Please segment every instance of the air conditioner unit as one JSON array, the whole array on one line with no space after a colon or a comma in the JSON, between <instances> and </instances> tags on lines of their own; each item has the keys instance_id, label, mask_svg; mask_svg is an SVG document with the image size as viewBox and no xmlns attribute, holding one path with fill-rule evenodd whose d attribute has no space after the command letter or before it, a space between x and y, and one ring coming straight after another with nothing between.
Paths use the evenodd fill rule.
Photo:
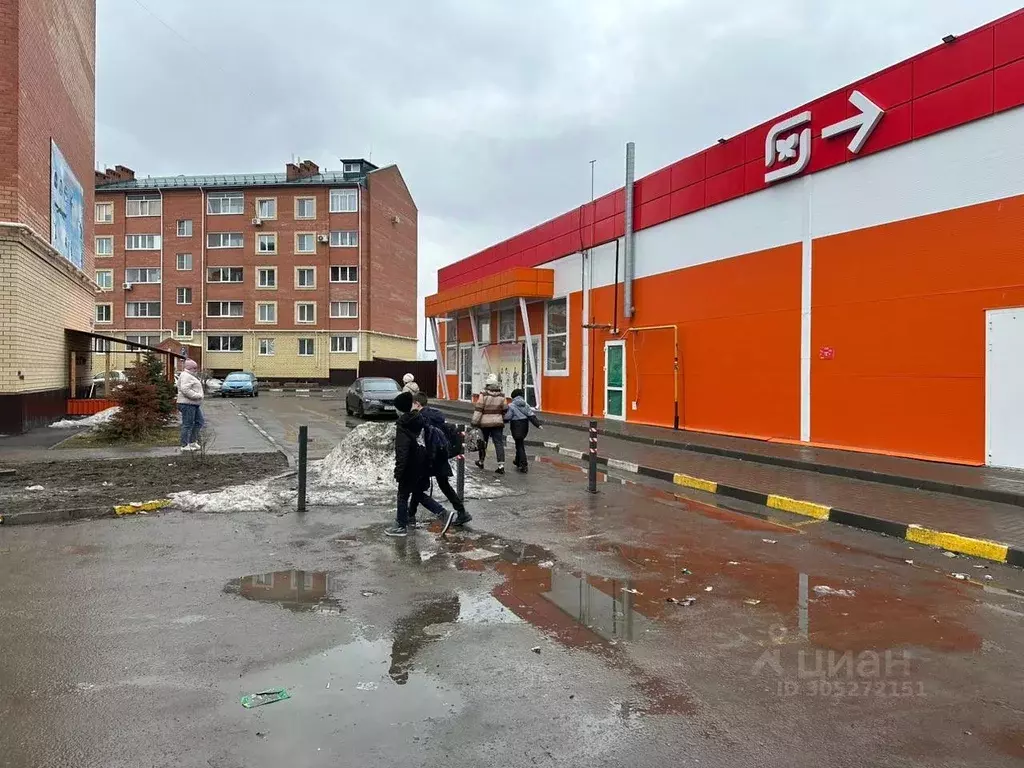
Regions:
<instances>
[{"instance_id":1,"label":"air conditioner unit","mask_svg":"<svg viewBox=\"0 0 1024 768\"><path fill-rule=\"evenodd\" d=\"M263 222L261 218L257 217L252 218L252 224L255 226L261 226Z\"/></svg>"},{"instance_id":2,"label":"air conditioner unit","mask_svg":"<svg viewBox=\"0 0 1024 768\"><path fill-rule=\"evenodd\" d=\"M123 289L127 291L132 289L133 285L131 282L124 282L122 286Z\"/></svg>"},{"instance_id":3,"label":"air conditioner unit","mask_svg":"<svg viewBox=\"0 0 1024 768\"><path fill-rule=\"evenodd\" d=\"M330 240L330 235L325 233L317 235L318 242L323 243L328 243Z\"/></svg>"}]
</instances>

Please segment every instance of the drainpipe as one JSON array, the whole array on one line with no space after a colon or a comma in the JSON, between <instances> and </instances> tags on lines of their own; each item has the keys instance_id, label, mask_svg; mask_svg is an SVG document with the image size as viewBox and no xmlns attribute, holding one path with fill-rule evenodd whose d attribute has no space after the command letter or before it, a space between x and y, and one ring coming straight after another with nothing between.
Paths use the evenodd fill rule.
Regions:
<instances>
[{"instance_id":1,"label":"drainpipe","mask_svg":"<svg viewBox=\"0 0 1024 768\"><path fill-rule=\"evenodd\" d=\"M635 159L635 144L629 141L626 145L625 211L624 242L624 318L632 319L634 313L633 294L633 280L635 269L633 214Z\"/></svg>"}]
</instances>

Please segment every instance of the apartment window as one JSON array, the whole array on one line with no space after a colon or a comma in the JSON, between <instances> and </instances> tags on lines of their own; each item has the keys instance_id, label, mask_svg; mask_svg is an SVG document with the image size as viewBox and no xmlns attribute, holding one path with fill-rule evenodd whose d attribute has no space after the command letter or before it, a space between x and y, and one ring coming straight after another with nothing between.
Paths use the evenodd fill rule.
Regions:
<instances>
[{"instance_id":1,"label":"apartment window","mask_svg":"<svg viewBox=\"0 0 1024 768\"><path fill-rule=\"evenodd\" d=\"M176 255L176 266L177 270L181 271L192 270L192 253L180 253Z\"/></svg>"},{"instance_id":2,"label":"apartment window","mask_svg":"<svg viewBox=\"0 0 1024 768\"><path fill-rule=\"evenodd\" d=\"M240 192L226 192L222 193L212 193L207 196L207 214L214 215L240 214L244 212L244 195Z\"/></svg>"},{"instance_id":3,"label":"apartment window","mask_svg":"<svg viewBox=\"0 0 1024 768\"><path fill-rule=\"evenodd\" d=\"M111 223L113 220L113 203L106 202L108 203L95 203L95 223Z\"/></svg>"},{"instance_id":4,"label":"apartment window","mask_svg":"<svg viewBox=\"0 0 1024 768\"><path fill-rule=\"evenodd\" d=\"M127 195L126 202L126 209L125 213L126 217L136 217L159 216L161 213L161 198L159 194Z\"/></svg>"},{"instance_id":5,"label":"apartment window","mask_svg":"<svg viewBox=\"0 0 1024 768\"><path fill-rule=\"evenodd\" d=\"M125 270L125 282L134 284L139 283L161 283L161 270L158 268L129 268Z\"/></svg>"},{"instance_id":6,"label":"apartment window","mask_svg":"<svg viewBox=\"0 0 1024 768\"><path fill-rule=\"evenodd\" d=\"M490 332L491 326L491 317L489 312L482 312L476 316L477 334L477 342L480 344L489 344L491 340L491 336Z\"/></svg>"},{"instance_id":7,"label":"apartment window","mask_svg":"<svg viewBox=\"0 0 1024 768\"><path fill-rule=\"evenodd\" d=\"M358 269L354 266L331 266L330 271L330 281L334 283L356 283L358 280Z\"/></svg>"},{"instance_id":8,"label":"apartment window","mask_svg":"<svg viewBox=\"0 0 1024 768\"><path fill-rule=\"evenodd\" d=\"M354 189L336 189L330 191L330 204L329 209L331 213L356 212L358 209L358 191Z\"/></svg>"},{"instance_id":9,"label":"apartment window","mask_svg":"<svg viewBox=\"0 0 1024 768\"><path fill-rule=\"evenodd\" d=\"M277 322L277 306L276 302L256 302L257 316L256 322L259 323L273 324Z\"/></svg>"},{"instance_id":10,"label":"apartment window","mask_svg":"<svg viewBox=\"0 0 1024 768\"><path fill-rule=\"evenodd\" d=\"M97 257L103 257L112 256L113 252L113 237L107 236L103 237L95 237L95 253Z\"/></svg>"},{"instance_id":11,"label":"apartment window","mask_svg":"<svg viewBox=\"0 0 1024 768\"><path fill-rule=\"evenodd\" d=\"M277 287L277 267L261 267L257 269L257 288L271 289Z\"/></svg>"},{"instance_id":12,"label":"apartment window","mask_svg":"<svg viewBox=\"0 0 1024 768\"><path fill-rule=\"evenodd\" d=\"M161 302L126 302L126 317L135 318L156 317L160 317L161 313Z\"/></svg>"},{"instance_id":13,"label":"apartment window","mask_svg":"<svg viewBox=\"0 0 1024 768\"><path fill-rule=\"evenodd\" d=\"M207 343L206 350L212 352L239 352L243 351L243 337L240 335L216 335L214 336L207 336Z\"/></svg>"},{"instance_id":14,"label":"apartment window","mask_svg":"<svg viewBox=\"0 0 1024 768\"><path fill-rule=\"evenodd\" d=\"M192 337L192 322L188 320L177 320L175 327L175 335L179 337Z\"/></svg>"},{"instance_id":15,"label":"apartment window","mask_svg":"<svg viewBox=\"0 0 1024 768\"><path fill-rule=\"evenodd\" d=\"M295 284L296 288L316 288L316 270L312 267L296 267L295 272Z\"/></svg>"},{"instance_id":16,"label":"apartment window","mask_svg":"<svg viewBox=\"0 0 1024 768\"><path fill-rule=\"evenodd\" d=\"M498 314L498 342L514 342L516 338L516 322L515 309L508 309L506 310L500 310Z\"/></svg>"},{"instance_id":17,"label":"apartment window","mask_svg":"<svg viewBox=\"0 0 1024 768\"><path fill-rule=\"evenodd\" d=\"M330 247L358 247L358 230L340 230L340 231L330 231Z\"/></svg>"},{"instance_id":18,"label":"apartment window","mask_svg":"<svg viewBox=\"0 0 1024 768\"><path fill-rule=\"evenodd\" d=\"M112 351L112 345L111 340L94 338L92 341L92 351L98 353L104 353Z\"/></svg>"},{"instance_id":19,"label":"apartment window","mask_svg":"<svg viewBox=\"0 0 1024 768\"><path fill-rule=\"evenodd\" d=\"M357 340L355 335L333 335L331 338L331 353L353 353L357 351Z\"/></svg>"},{"instance_id":20,"label":"apartment window","mask_svg":"<svg viewBox=\"0 0 1024 768\"><path fill-rule=\"evenodd\" d=\"M243 282L243 267L213 267L208 269L207 281L211 283L217 282L222 283L239 283Z\"/></svg>"},{"instance_id":21,"label":"apartment window","mask_svg":"<svg viewBox=\"0 0 1024 768\"><path fill-rule=\"evenodd\" d=\"M358 317L358 306L356 301L332 301L330 304L330 318L354 318Z\"/></svg>"},{"instance_id":22,"label":"apartment window","mask_svg":"<svg viewBox=\"0 0 1024 768\"><path fill-rule=\"evenodd\" d=\"M112 304L107 303L105 304L97 304L95 308L96 312L95 318L97 323L112 323Z\"/></svg>"},{"instance_id":23,"label":"apartment window","mask_svg":"<svg viewBox=\"0 0 1024 768\"><path fill-rule=\"evenodd\" d=\"M191 237L193 234L193 224L192 220L177 220L177 237Z\"/></svg>"},{"instance_id":24,"label":"apartment window","mask_svg":"<svg viewBox=\"0 0 1024 768\"><path fill-rule=\"evenodd\" d=\"M315 237L314 233L298 233L295 237L295 253L315 253Z\"/></svg>"},{"instance_id":25,"label":"apartment window","mask_svg":"<svg viewBox=\"0 0 1024 768\"><path fill-rule=\"evenodd\" d=\"M258 355L263 356L273 356L275 353L275 339L271 338L261 338L259 341Z\"/></svg>"},{"instance_id":26,"label":"apartment window","mask_svg":"<svg viewBox=\"0 0 1024 768\"><path fill-rule=\"evenodd\" d=\"M295 219L312 219L316 217L316 211L315 198L311 197L300 197L295 199Z\"/></svg>"},{"instance_id":27,"label":"apartment window","mask_svg":"<svg viewBox=\"0 0 1024 768\"><path fill-rule=\"evenodd\" d=\"M298 338L298 356L314 356L314 338Z\"/></svg>"},{"instance_id":28,"label":"apartment window","mask_svg":"<svg viewBox=\"0 0 1024 768\"><path fill-rule=\"evenodd\" d=\"M96 282L100 289L105 290L113 290L113 270L97 270L95 274Z\"/></svg>"},{"instance_id":29,"label":"apartment window","mask_svg":"<svg viewBox=\"0 0 1024 768\"><path fill-rule=\"evenodd\" d=\"M276 198L262 198L256 200L256 216L261 219L272 220L277 218L277 203Z\"/></svg>"},{"instance_id":30,"label":"apartment window","mask_svg":"<svg viewBox=\"0 0 1024 768\"><path fill-rule=\"evenodd\" d=\"M126 250L158 250L161 246L161 237L158 235L127 235L125 246Z\"/></svg>"},{"instance_id":31,"label":"apartment window","mask_svg":"<svg viewBox=\"0 0 1024 768\"><path fill-rule=\"evenodd\" d=\"M257 253L262 254L277 254L277 233L261 233L257 235Z\"/></svg>"},{"instance_id":32,"label":"apartment window","mask_svg":"<svg viewBox=\"0 0 1024 768\"><path fill-rule=\"evenodd\" d=\"M212 249L221 248L239 248L243 247L243 237L242 233L236 232L220 232L216 233L207 233L207 247Z\"/></svg>"},{"instance_id":33,"label":"apartment window","mask_svg":"<svg viewBox=\"0 0 1024 768\"><path fill-rule=\"evenodd\" d=\"M359 173L361 170L361 163L343 163L343 173Z\"/></svg>"},{"instance_id":34,"label":"apartment window","mask_svg":"<svg viewBox=\"0 0 1024 768\"><path fill-rule=\"evenodd\" d=\"M176 303L179 305L190 305L192 302L192 287L178 287L176 290Z\"/></svg>"},{"instance_id":35,"label":"apartment window","mask_svg":"<svg viewBox=\"0 0 1024 768\"><path fill-rule=\"evenodd\" d=\"M552 300L547 302L545 310L545 335L546 339L545 350L545 374L568 374L568 333L567 298Z\"/></svg>"},{"instance_id":36,"label":"apartment window","mask_svg":"<svg viewBox=\"0 0 1024 768\"><path fill-rule=\"evenodd\" d=\"M207 317L243 317L243 301L212 301L207 303Z\"/></svg>"},{"instance_id":37,"label":"apartment window","mask_svg":"<svg viewBox=\"0 0 1024 768\"><path fill-rule=\"evenodd\" d=\"M145 346L154 347L158 345L160 341L160 336L156 335L126 335L126 341L132 344L136 344Z\"/></svg>"},{"instance_id":38,"label":"apartment window","mask_svg":"<svg viewBox=\"0 0 1024 768\"><path fill-rule=\"evenodd\" d=\"M316 322L316 303L296 302L295 307L296 322L307 324Z\"/></svg>"}]
</instances>

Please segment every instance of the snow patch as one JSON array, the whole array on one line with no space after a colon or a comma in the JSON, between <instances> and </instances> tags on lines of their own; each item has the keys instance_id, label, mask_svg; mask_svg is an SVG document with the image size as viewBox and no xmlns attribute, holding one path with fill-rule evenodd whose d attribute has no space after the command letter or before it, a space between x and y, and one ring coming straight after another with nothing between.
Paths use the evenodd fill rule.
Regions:
<instances>
[{"instance_id":1,"label":"snow patch","mask_svg":"<svg viewBox=\"0 0 1024 768\"><path fill-rule=\"evenodd\" d=\"M49 425L50 428L65 429L72 429L86 427L94 428L108 423L119 409L118 405L80 419L62 419Z\"/></svg>"}]
</instances>

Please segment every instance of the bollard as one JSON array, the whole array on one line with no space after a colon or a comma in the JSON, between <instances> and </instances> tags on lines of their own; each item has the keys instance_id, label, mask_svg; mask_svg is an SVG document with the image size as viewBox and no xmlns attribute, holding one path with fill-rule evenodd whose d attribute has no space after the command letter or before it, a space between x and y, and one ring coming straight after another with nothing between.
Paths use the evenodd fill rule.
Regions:
<instances>
[{"instance_id":1,"label":"bollard","mask_svg":"<svg viewBox=\"0 0 1024 768\"><path fill-rule=\"evenodd\" d=\"M593 493L597 493L597 433L598 425L596 420L591 420L589 424L589 454L588 477L588 492Z\"/></svg>"},{"instance_id":2,"label":"bollard","mask_svg":"<svg viewBox=\"0 0 1024 768\"><path fill-rule=\"evenodd\" d=\"M300 426L298 438L298 512L305 512L306 504L306 480L307 458L307 436L308 430L307 426Z\"/></svg>"},{"instance_id":3,"label":"bollard","mask_svg":"<svg viewBox=\"0 0 1024 768\"><path fill-rule=\"evenodd\" d=\"M465 425L459 424L457 428L462 449L456 459L456 475L457 485L456 489L459 499L464 502L465 498L465 444L466 434Z\"/></svg>"}]
</instances>

